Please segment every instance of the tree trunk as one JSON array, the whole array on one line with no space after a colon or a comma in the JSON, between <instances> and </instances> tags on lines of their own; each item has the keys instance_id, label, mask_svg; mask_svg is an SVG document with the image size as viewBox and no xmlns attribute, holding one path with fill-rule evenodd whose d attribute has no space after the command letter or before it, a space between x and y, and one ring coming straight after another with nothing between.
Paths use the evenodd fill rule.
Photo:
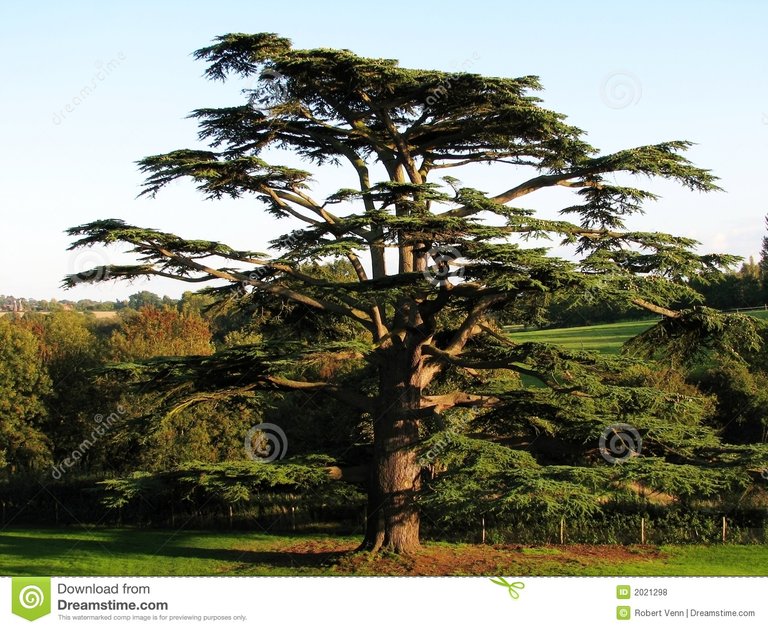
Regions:
<instances>
[{"instance_id":1,"label":"tree trunk","mask_svg":"<svg viewBox=\"0 0 768 629\"><path fill-rule=\"evenodd\" d=\"M384 542L385 532L385 525L381 495L379 488L376 459L374 456L374 461L369 467L368 490L366 514L366 530L364 539L358 550L376 552L382 548Z\"/></svg>"},{"instance_id":2,"label":"tree trunk","mask_svg":"<svg viewBox=\"0 0 768 629\"><path fill-rule=\"evenodd\" d=\"M379 407L374 422L374 461L369 489L366 534L361 549L376 551L382 548L398 553L409 553L419 549L419 512L416 500L420 487L421 466L418 461L416 448L419 438L420 400L421 396L420 379L421 351L407 351L403 347L389 350L380 367Z\"/></svg>"}]
</instances>

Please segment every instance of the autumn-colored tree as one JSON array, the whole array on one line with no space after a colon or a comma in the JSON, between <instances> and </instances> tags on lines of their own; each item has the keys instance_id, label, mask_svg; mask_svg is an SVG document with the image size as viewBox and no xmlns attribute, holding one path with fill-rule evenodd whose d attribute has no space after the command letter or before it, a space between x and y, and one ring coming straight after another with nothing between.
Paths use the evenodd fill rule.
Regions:
<instances>
[{"instance_id":1,"label":"autumn-colored tree","mask_svg":"<svg viewBox=\"0 0 768 629\"><path fill-rule=\"evenodd\" d=\"M119 328L112 335L109 342L111 357L118 361L138 360L164 356L208 355L213 352L210 329L207 322L200 316L193 312L182 313L170 308L143 307L137 313L129 315Z\"/></svg>"}]
</instances>

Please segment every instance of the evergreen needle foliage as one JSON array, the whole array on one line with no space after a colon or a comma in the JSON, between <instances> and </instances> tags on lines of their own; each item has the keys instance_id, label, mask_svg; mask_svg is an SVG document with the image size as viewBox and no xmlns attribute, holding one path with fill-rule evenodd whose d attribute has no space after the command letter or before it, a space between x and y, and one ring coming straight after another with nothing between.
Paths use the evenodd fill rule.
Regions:
<instances>
[{"instance_id":1,"label":"evergreen needle foliage","mask_svg":"<svg viewBox=\"0 0 768 629\"><path fill-rule=\"evenodd\" d=\"M153 196L177 179L187 178L209 199L255 197L271 218L289 225L268 253L238 250L214 240L195 240L106 218L69 229L75 247L119 243L135 255L137 264L107 267L67 277L64 283L160 276L208 286L219 302L251 313L314 312L323 320L354 329L337 342L315 341L294 325L279 343L262 342L206 356L121 366L122 371L168 394L171 405L266 390L318 391L342 401L367 427L370 444L366 548L410 552L419 546L419 504L438 506L447 520L514 511L589 515L610 499L657 491L686 502L743 491L763 451L725 448L706 422L707 404L694 392L684 393L627 378L635 363L533 343L513 344L500 332L502 324L526 321L531 310L555 297L587 294L660 314L665 319L634 344L657 352L664 345L689 357L700 351L737 353L757 347L751 320L693 308L700 299L690 280L711 277L736 261L731 255L699 254L692 239L651 231L627 231L624 222L657 196L646 189L615 183L615 176L627 181L667 179L699 193L718 190L714 175L683 157L691 142L676 140L606 154L589 145L564 115L542 107L537 77L503 78L400 67L396 60L362 58L347 50L294 49L289 40L270 33L224 35L196 53L211 80L250 79L254 85L231 107L198 109L192 113L210 150L180 149L142 159L138 165L146 177L143 194ZM624 465L610 466L596 451L604 427L620 422L633 424L645 440L646 453ZM493 167L503 190L489 193L465 186L442 171L475 164ZM539 191L558 187L570 190L574 198L556 217L546 217L523 205ZM357 183L321 199L312 193L324 165L347 168ZM425 440L446 430L454 412L470 415L427 465L423 457ZM265 160L281 151L302 157L307 171ZM346 276L323 274L317 261L345 260ZM574 259L554 258L542 243L570 246ZM216 489L240 496L255 480ZM289 468L264 466L263 473L281 477Z\"/></svg>"}]
</instances>

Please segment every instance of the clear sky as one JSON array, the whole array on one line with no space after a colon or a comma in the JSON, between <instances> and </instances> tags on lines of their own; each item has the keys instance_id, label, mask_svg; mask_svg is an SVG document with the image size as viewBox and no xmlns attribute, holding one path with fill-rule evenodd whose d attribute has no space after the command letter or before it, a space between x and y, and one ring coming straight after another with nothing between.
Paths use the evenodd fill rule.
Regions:
<instances>
[{"instance_id":1,"label":"clear sky","mask_svg":"<svg viewBox=\"0 0 768 629\"><path fill-rule=\"evenodd\" d=\"M703 195L659 182L649 187L663 195L634 226L697 238L705 250L757 256L768 206L763 197L768 136L768 3L760 0L619 3L606 1L472 2L392 0L386 3L246 0L70 2L5 1L0 6L0 46L3 62L0 131L3 150L0 156L0 294L39 298L114 299L145 289L176 297L190 285L161 281L59 289L63 275L99 264L127 261L115 250L69 253L64 228L99 218L116 217L138 225L168 230L185 237L217 239L237 247L264 250L269 239L296 226L277 223L259 210L256 200L206 202L182 182L153 199L136 199L142 181L134 162L144 156L196 145L196 124L184 116L194 108L242 103L244 82L212 83L202 78L204 65L189 54L227 32L274 32L292 39L296 47L348 48L364 56L398 58L402 65L501 76L540 75L545 105L568 115L571 123L587 131L591 144L606 151L673 139L696 141L688 157L717 173L726 192ZM462 183L496 194L519 182L510 170L472 173ZM321 191L332 191L345 181L337 172L318 173ZM527 206L555 212L557 198L527 197Z\"/></svg>"}]
</instances>

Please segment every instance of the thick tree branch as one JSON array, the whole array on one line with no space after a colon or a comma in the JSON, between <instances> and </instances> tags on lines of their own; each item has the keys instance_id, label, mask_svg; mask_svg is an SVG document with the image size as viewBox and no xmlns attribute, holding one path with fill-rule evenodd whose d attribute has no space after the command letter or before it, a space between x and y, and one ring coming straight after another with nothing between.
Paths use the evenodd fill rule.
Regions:
<instances>
[{"instance_id":1,"label":"thick tree branch","mask_svg":"<svg viewBox=\"0 0 768 629\"><path fill-rule=\"evenodd\" d=\"M206 273L214 278L223 279L231 282L251 285L264 291L313 308L339 314L353 319L364 325L368 329L372 331L373 327L370 314L360 309L344 307L338 304L306 295L285 286L272 282L264 282L240 273L216 269L170 251L153 243L145 243L150 247L156 250L159 254L184 266L198 271Z\"/></svg>"},{"instance_id":2,"label":"thick tree branch","mask_svg":"<svg viewBox=\"0 0 768 629\"><path fill-rule=\"evenodd\" d=\"M473 360L449 353L432 345L425 345L422 349L422 353L432 356L449 364L466 369L481 370L504 369L532 377L554 390L564 392L572 392L572 389L565 389L551 378L537 371L519 364L504 359L490 360Z\"/></svg>"},{"instance_id":3,"label":"thick tree branch","mask_svg":"<svg viewBox=\"0 0 768 629\"><path fill-rule=\"evenodd\" d=\"M587 173L582 169L566 173L550 175L541 175L530 179L525 182L506 191L490 198L490 200L503 204L531 193L542 188L557 185L570 179L583 176ZM474 207L463 206L444 212L442 216L466 217L471 216L482 210Z\"/></svg>"},{"instance_id":4,"label":"thick tree branch","mask_svg":"<svg viewBox=\"0 0 768 629\"><path fill-rule=\"evenodd\" d=\"M456 407L491 408L499 403L501 400L494 396L478 395L458 391L441 395L425 395L421 397L422 403L422 407L433 407L435 412L440 413L448 409Z\"/></svg>"},{"instance_id":5,"label":"thick tree branch","mask_svg":"<svg viewBox=\"0 0 768 629\"><path fill-rule=\"evenodd\" d=\"M298 381L277 376L268 376L266 380L280 389L298 391L319 391L329 395L362 411L371 412L374 410L373 401L367 397L349 389L327 382L316 382Z\"/></svg>"},{"instance_id":6,"label":"thick tree branch","mask_svg":"<svg viewBox=\"0 0 768 629\"><path fill-rule=\"evenodd\" d=\"M679 318L682 312L669 309L652 303L636 296L635 298L631 299L631 303L648 311L665 317L674 318Z\"/></svg>"}]
</instances>

